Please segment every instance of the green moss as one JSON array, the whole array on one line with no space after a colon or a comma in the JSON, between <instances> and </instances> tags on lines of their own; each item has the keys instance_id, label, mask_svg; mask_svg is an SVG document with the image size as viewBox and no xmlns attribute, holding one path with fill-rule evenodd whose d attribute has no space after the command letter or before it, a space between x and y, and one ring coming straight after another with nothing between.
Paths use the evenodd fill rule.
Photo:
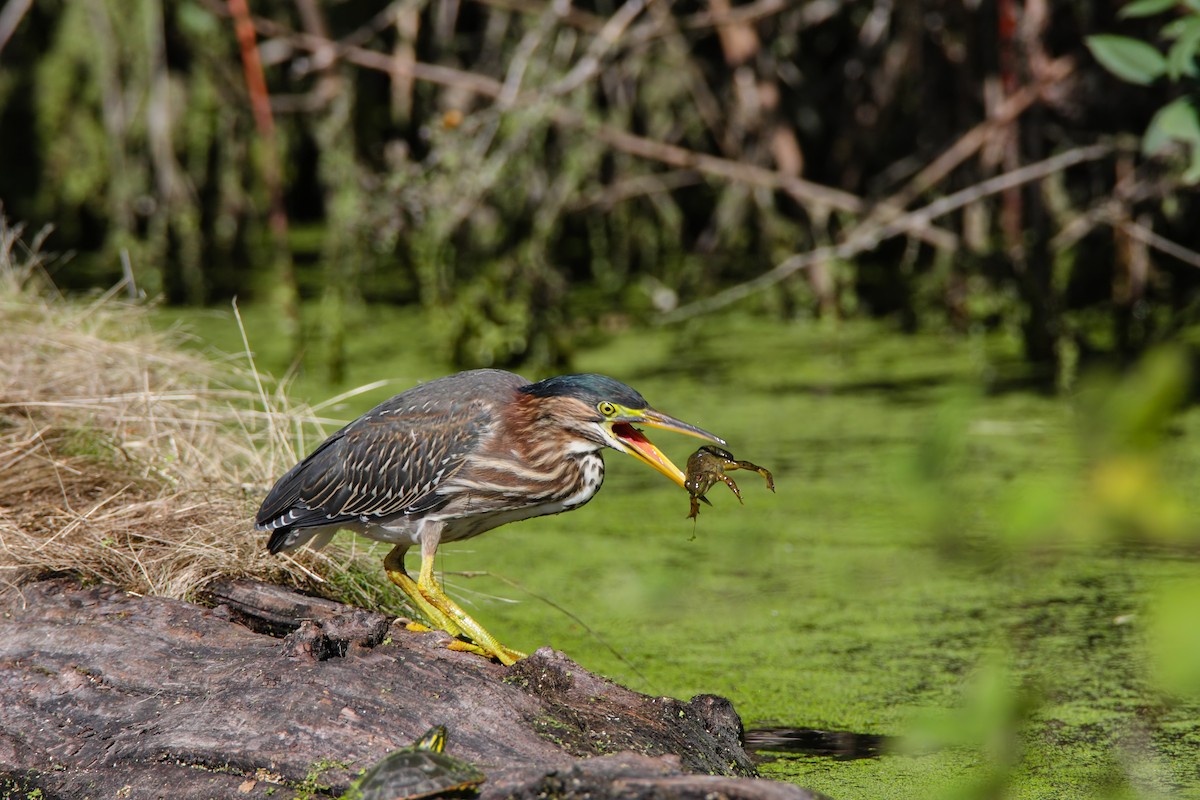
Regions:
<instances>
[{"instance_id":1,"label":"green moss","mask_svg":"<svg viewBox=\"0 0 1200 800\"><path fill-rule=\"evenodd\" d=\"M321 796L327 796L331 794L331 786L323 781L323 776L327 771L336 769L341 770L349 769L350 764L346 762L328 759L323 759L312 763L301 781L293 787L296 800L309 800Z\"/></svg>"},{"instance_id":2,"label":"green moss","mask_svg":"<svg viewBox=\"0 0 1200 800\"><path fill-rule=\"evenodd\" d=\"M579 735L577 730L555 718L547 716L541 716L533 721L534 730L538 736L547 740L566 750L571 749L570 742Z\"/></svg>"},{"instance_id":3,"label":"green moss","mask_svg":"<svg viewBox=\"0 0 1200 800\"><path fill-rule=\"evenodd\" d=\"M7 798L29 800L43 800L44 794L41 789L31 785L28 780L6 775L2 775L0 779L0 797Z\"/></svg>"}]
</instances>

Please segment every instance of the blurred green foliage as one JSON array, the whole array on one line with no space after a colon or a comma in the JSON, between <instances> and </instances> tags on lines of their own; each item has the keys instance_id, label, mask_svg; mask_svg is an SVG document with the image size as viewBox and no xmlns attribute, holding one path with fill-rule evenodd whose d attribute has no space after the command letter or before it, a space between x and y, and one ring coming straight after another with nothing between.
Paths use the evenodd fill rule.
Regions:
<instances>
[{"instance_id":1,"label":"blurred green foliage","mask_svg":"<svg viewBox=\"0 0 1200 800\"><path fill-rule=\"evenodd\" d=\"M950 562L975 562L1021 573L1021 583L1032 585L1051 580L1057 564L1091 554L1137 559L1170 552L1194 567L1200 550L1200 527L1185 493L1195 473L1176 474L1167 441L1176 434L1194 378L1187 352L1177 347L1153 350L1123 374L1089 372L1072 398L1077 454L1073 467L1035 470L1015 478L996 500L973 512L992 518L982 529L970 522L962 498L972 478L969 420L971 404L955 397L932 422L913 449L910 491L934 543ZM982 655L965 684L959 706L951 711L917 713L900 749L910 755L962 748L980 760L969 776L947 779L933 796L952 798L1030 797L1026 774L1042 769L1045 725L1063 715L1060 704L1068 676L1090 673L1087 652L1058 652L1059 660L1028 668L1023 651L1044 635L1016 628L998 632L992 655ZM1137 658L1129 668L1142 698L1137 720L1119 734L1129 752L1111 754L1082 769L1076 797L1154 797L1164 781L1145 741L1165 708L1177 703L1194 711L1200 698L1200 628L1195 621L1200 605L1200 580L1190 577L1160 582L1123 613L1102 622L1112 631L1131 628L1137 632ZM1103 627L1089 635L1112 658L1130 658ZM961 539L966 528L985 535L967 546ZM1067 627L1065 618L1052 625L1051 630ZM1187 752L1182 742L1169 752Z\"/></svg>"},{"instance_id":2,"label":"blurred green foliage","mask_svg":"<svg viewBox=\"0 0 1200 800\"><path fill-rule=\"evenodd\" d=\"M1200 117L1194 96L1200 71L1197 61L1200 50L1200 3L1169 0L1136 0L1123 5L1117 18L1129 20L1171 13L1173 18L1162 26L1157 38L1169 42L1164 53L1150 43L1134 37L1112 34L1098 34L1087 37L1087 46L1097 61L1116 76L1131 83L1148 86L1165 77L1173 83L1185 83L1192 93L1167 102L1155 113L1142 137L1142 150L1147 155L1156 155L1173 146L1183 145L1186 151L1184 158L1180 159L1183 181L1193 185L1200 182Z\"/></svg>"},{"instance_id":3,"label":"blurred green foliage","mask_svg":"<svg viewBox=\"0 0 1200 800\"><path fill-rule=\"evenodd\" d=\"M1194 702L1200 699L1200 627L1196 623L1196 613L1200 606L1200 580L1193 578L1178 583L1157 593L1151 602L1149 614L1148 651L1152 674L1157 686L1169 697Z\"/></svg>"},{"instance_id":4,"label":"blurred green foliage","mask_svg":"<svg viewBox=\"0 0 1200 800\"><path fill-rule=\"evenodd\" d=\"M2 186L0 198L30 217L51 221L59 230L58 246L93 249L94 261L120 273L119 252L126 251L137 268L139 286L146 294L201 303L228 273L222 266L238 249L247 210L263 198L254 196L255 182L248 177L251 143L245 110L227 102L228 74L222 75L230 51L223 25L191 3L180 4L166 20L163 5L155 1L91 0L38 9L53 14L53 24L14 42L18 60L6 106L10 176L18 178L33 166L39 167L32 184ZM19 133L12 121L20 120L23 102L35 127ZM177 60L186 52L191 68L181 69Z\"/></svg>"},{"instance_id":5,"label":"blurred green foliage","mask_svg":"<svg viewBox=\"0 0 1200 800\"><path fill-rule=\"evenodd\" d=\"M1086 47L1125 77L1173 76L1190 83L1196 11L1183 3L1161 34L1174 42L1165 57L1137 38L1103 38L1116 22L1111 9L1073 1L1015 28L1004 22L1013 5L795 3L717 25L703 3L652 4L616 26L618 4L589 0L560 15L557 6L477 0L392 3L265 0L256 4L259 50L272 107L299 295L322 301L319 321L289 329L293 354L321 350L329 377L347 374L348 331L367 302L432 310L441 357L460 366L527 364L539 370L568 363L578 345L756 278L796 253L839 242L992 110L991 86L1007 97L1044 79L1047 58L1074 58L1074 72L1044 88L1034 108L995 130L951 174L908 198L909 208L1046 156L1151 127L1144 144L1187 137L1194 111L1163 82L1124 87L1086 57ZM0 89L0 199L9 217L59 228L51 245L79 255L54 276L68 290L106 286L123 276L122 251L142 292L179 304L261 300L290 318L292 293L268 229L270 151L260 138L228 9L220 0L38 0L5 47ZM889 316L901 330L1000 331L1020 339L1026 359L1047 385L1070 386L1082 361L1130 358L1162 341L1195 339L1200 275L1183 261L1200 243L1194 224L1196 197L1180 190L1195 168L1172 173L1118 145L1114 155L969 204L961 213L935 220L946 236L894 238L855 259L818 264L743 300L747 310L787 318ZM785 187L801 179L850 193L846 209ZM1168 3L1126 5L1122 24L1142 25ZM1163 251L1127 228L1133 222L1177 247ZM326 50L312 40L325 34L338 44ZM418 81L404 65L427 69Z\"/></svg>"}]
</instances>

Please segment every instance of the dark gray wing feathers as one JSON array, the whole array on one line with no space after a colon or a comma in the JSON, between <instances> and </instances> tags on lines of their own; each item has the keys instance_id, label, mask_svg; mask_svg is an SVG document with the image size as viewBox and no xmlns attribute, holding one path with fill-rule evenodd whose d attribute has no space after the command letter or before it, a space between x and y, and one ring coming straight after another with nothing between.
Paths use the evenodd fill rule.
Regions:
<instances>
[{"instance_id":1,"label":"dark gray wing feathers","mask_svg":"<svg viewBox=\"0 0 1200 800\"><path fill-rule=\"evenodd\" d=\"M518 376L497 371L485 371L484 380L463 381L467 373L426 384L392 398L329 437L315 451L285 474L271 489L256 516L256 528L275 532L271 540L282 542L287 531L356 521L365 522L408 514L428 513L449 501L437 492L438 486L458 471L491 428L492 413L508 399L504 395L525 382Z\"/></svg>"},{"instance_id":2,"label":"dark gray wing feathers","mask_svg":"<svg viewBox=\"0 0 1200 800\"><path fill-rule=\"evenodd\" d=\"M313 527L355 521L366 521L436 508L444 499L436 496L437 485L458 470L483 430L478 420L455 425L441 419L437 429L422 424L435 422L428 419L367 416L347 427L284 476L269 493L255 520L260 529Z\"/></svg>"}]
</instances>

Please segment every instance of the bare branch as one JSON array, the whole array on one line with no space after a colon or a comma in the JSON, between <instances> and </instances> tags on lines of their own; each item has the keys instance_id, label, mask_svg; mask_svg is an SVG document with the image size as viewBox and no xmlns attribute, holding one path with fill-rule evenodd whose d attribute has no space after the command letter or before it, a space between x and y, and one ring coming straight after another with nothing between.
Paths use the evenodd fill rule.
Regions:
<instances>
[{"instance_id":1,"label":"bare branch","mask_svg":"<svg viewBox=\"0 0 1200 800\"><path fill-rule=\"evenodd\" d=\"M559 95L569 93L593 77L600 69L604 55L616 44L632 22L653 0L627 0L619 10L608 19L604 26L593 40L583 58L559 81L548 91L552 95Z\"/></svg>"},{"instance_id":2,"label":"bare branch","mask_svg":"<svg viewBox=\"0 0 1200 800\"><path fill-rule=\"evenodd\" d=\"M8 0L0 14L0 52L2 52L7 43L32 5L32 0Z\"/></svg>"},{"instance_id":3,"label":"bare branch","mask_svg":"<svg viewBox=\"0 0 1200 800\"><path fill-rule=\"evenodd\" d=\"M705 299L689 304L663 316L661 321L667 323L677 322L717 310L772 286L800 271L826 260L844 260L873 249L886 240L902 233L914 226L926 225L937 218L981 199L1048 176L1078 164L1103 158L1112 152L1113 148L1105 143L1073 149L981 182L901 216L886 224L861 224L853 230L842 243L819 248L792 256L764 274Z\"/></svg>"},{"instance_id":4,"label":"bare branch","mask_svg":"<svg viewBox=\"0 0 1200 800\"><path fill-rule=\"evenodd\" d=\"M556 0L547 6L539 19L538 24L525 32L510 58L501 93L497 99L497 105L503 110L510 109L520 93L522 83L530 61L534 53L543 40L551 31L566 3ZM492 134L496 129L496 124L492 125Z\"/></svg>"},{"instance_id":5,"label":"bare branch","mask_svg":"<svg viewBox=\"0 0 1200 800\"><path fill-rule=\"evenodd\" d=\"M289 39L298 48L312 52L319 52L332 45L336 57L361 67L393 74L399 68L409 72L415 79L461 89L492 99L498 98L502 90L501 82L487 76L450 67L419 62L398 66L390 55L354 46L337 43L324 38L292 31L273 21L262 18L255 18L254 23L256 30L265 35Z\"/></svg>"},{"instance_id":6,"label":"bare branch","mask_svg":"<svg viewBox=\"0 0 1200 800\"><path fill-rule=\"evenodd\" d=\"M1200 253L1185 247L1156 233L1149 228L1139 223L1131 221L1125 221L1119 225L1126 233L1150 247L1175 258L1192 267L1200 268Z\"/></svg>"},{"instance_id":7,"label":"bare branch","mask_svg":"<svg viewBox=\"0 0 1200 800\"><path fill-rule=\"evenodd\" d=\"M634 198L659 193L666 193L682 187L696 185L703 181L703 175L696 171L686 170L639 175L617 181L609 185L586 193L567 205L568 210L576 211L597 207L606 211L619 204Z\"/></svg>"},{"instance_id":8,"label":"bare branch","mask_svg":"<svg viewBox=\"0 0 1200 800\"><path fill-rule=\"evenodd\" d=\"M474 0L474 2L507 11L536 15L543 15L550 4L539 0ZM563 21L572 27L594 34L599 33L606 21L603 17L572 7L568 7L562 17Z\"/></svg>"},{"instance_id":9,"label":"bare branch","mask_svg":"<svg viewBox=\"0 0 1200 800\"><path fill-rule=\"evenodd\" d=\"M787 192L801 205L858 214L863 213L867 206L863 199L849 192L809 181L760 166L738 162L640 136L617 128L593 124L585 116L563 107L552 107L548 113L554 122L565 127L587 130L603 142L623 152L683 169L695 169L709 175L754 186ZM392 73L399 68L409 70L415 79L459 88L493 99L502 97L503 84L492 78L464 70L421 62L400 65L387 55L370 50L331 43L328 39L289 31L276 23L259 18L254 23L266 35L289 38L299 48L312 51L324 50L332 45L338 57L362 67ZM950 232L925 226L914 225L905 227L906 232L936 247L955 247L958 238ZM541 102L542 98L534 92L523 92L514 99L514 104L529 105Z\"/></svg>"},{"instance_id":10,"label":"bare branch","mask_svg":"<svg viewBox=\"0 0 1200 800\"><path fill-rule=\"evenodd\" d=\"M897 214L917 197L941 181L955 169L979 150L998 130L1010 124L1036 102L1050 86L1067 79L1074 71L1074 62L1068 58L1062 58L1050 64L1041 80L1018 91L1004 101L993 116L981 122L959 138L955 143L919 172L900 190L882 202L873 215L874 221L881 222Z\"/></svg>"},{"instance_id":11,"label":"bare branch","mask_svg":"<svg viewBox=\"0 0 1200 800\"><path fill-rule=\"evenodd\" d=\"M945 214L972 203L984 197L999 193L1026 183L1043 178L1084 162L1098 160L1113 152L1113 146L1106 144L1096 144L1072 149L1051 157L996 176L937 200L920 209L906 214L883 227L886 236L896 235L912 224L927 223Z\"/></svg>"}]
</instances>

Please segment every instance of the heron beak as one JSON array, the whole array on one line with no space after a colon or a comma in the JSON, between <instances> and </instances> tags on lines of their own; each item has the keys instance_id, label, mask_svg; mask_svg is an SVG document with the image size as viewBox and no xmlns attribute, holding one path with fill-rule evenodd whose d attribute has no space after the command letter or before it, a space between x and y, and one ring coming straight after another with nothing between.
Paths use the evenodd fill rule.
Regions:
<instances>
[{"instance_id":1,"label":"heron beak","mask_svg":"<svg viewBox=\"0 0 1200 800\"><path fill-rule=\"evenodd\" d=\"M663 474L683 488L686 479L684 473L661 451L642 434L632 423L668 430L725 445L724 440L704 430L652 409L647 409L640 412L634 412L623 420L615 422L610 426L613 437L619 441L624 451Z\"/></svg>"}]
</instances>

